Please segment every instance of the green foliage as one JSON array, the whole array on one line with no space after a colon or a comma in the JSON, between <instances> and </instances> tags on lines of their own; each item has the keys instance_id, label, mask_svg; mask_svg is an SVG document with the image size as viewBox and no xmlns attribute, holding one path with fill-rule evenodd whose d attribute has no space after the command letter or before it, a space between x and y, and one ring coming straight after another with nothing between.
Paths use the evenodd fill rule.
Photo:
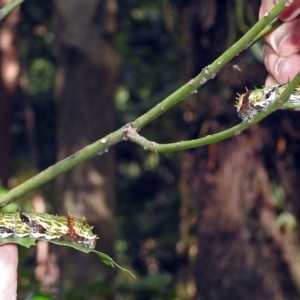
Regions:
<instances>
[{"instance_id":1,"label":"green foliage","mask_svg":"<svg viewBox=\"0 0 300 300\"><path fill-rule=\"evenodd\" d=\"M69 242L61 240L49 240L50 243L56 244L58 245L71 247L77 250L81 251L85 253L90 253L92 252L96 254L102 261L104 263L113 267L115 266L119 268L124 272L133 276L134 278L134 275L129 271L121 267L117 264L114 261L114 260L104 253L91 249L85 247L78 244L76 244ZM32 246L35 246L36 242L37 239L26 237L20 238L8 237L6 238L1 238L0 241L0 245L6 244L9 243L15 243L25 247L28 248Z\"/></svg>"},{"instance_id":2,"label":"green foliage","mask_svg":"<svg viewBox=\"0 0 300 300\"><path fill-rule=\"evenodd\" d=\"M279 184L276 184L274 181L273 183L272 181L271 186L273 197L274 206L278 209L283 209L285 204L285 195L283 187Z\"/></svg>"},{"instance_id":3,"label":"green foliage","mask_svg":"<svg viewBox=\"0 0 300 300\"><path fill-rule=\"evenodd\" d=\"M298 222L295 216L292 214L288 212L282 212L277 218L277 223L281 228L294 229L297 227L298 223Z\"/></svg>"},{"instance_id":4,"label":"green foliage","mask_svg":"<svg viewBox=\"0 0 300 300\"><path fill-rule=\"evenodd\" d=\"M118 224L120 239L116 244L118 257L128 265L132 266L146 277L141 279L129 286L123 287L127 299L159 299L164 295L168 300L166 291L158 285L149 290L146 287L146 282L153 282L160 277L161 272L167 272L175 274L180 266L173 263L177 260L175 246L177 239L179 201L177 187L179 171L178 154L172 154L165 156L143 151L139 148L124 143L119 145L117 149L118 161L118 191L119 207ZM180 42L181 36L169 32L164 21L163 1L157 1L144 3L131 1L121 1L122 9L120 13L120 31L117 36L118 47L123 56L123 63L121 69L121 81L116 96L116 107L118 111L119 125L130 122L153 106L177 87L183 83L182 73L184 66L178 58L177 53ZM175 110L168 113L167 119L161 118L155 121L155 125L143 129L143 134L150 139L163 140L171 140L176 138L180 124L180 111ZM158 265L157 273L150 275L146 260L153 259ZM157 128L165 128L159 132ZM141 251L147 252L141 256Z\"/></svg>"},{"instance_id":5,"label":"green foliage","mask_svg":"<svg viewBox=\"0 0 300 300\"><path fill-rule=\"evenodd\" d=\"M32 172L30 169L44 169L55 162L55 130L56 128L54 95L54 78L56 70L56 62L54 50L54 35L52 29L52 19L53 5L52 1L45 1L31 0L26 2L21 6L22 20L19 27L18 49L22 68L21 79L21 88L18 93L15 106L15 115L13 127L14 149L15 164L14 169L16 173L27 171ZM33 135L35 150L28 140L28 134ZM28 121L24 116L30 117L31 131L32 132L28 133Z\"/></svg>"},{"instance_id":6,"label":"green foliage","mask_svg":"<svg viewBox=\"0 0 300 300\"><path fill-rule=\"evenodd\" d=\"M43 58L36 58L29 67L28 74L28 80L29 82L28 91L30 95L41 98L45 94L52 92L54 81L55 71L56 71L52 61Z\"/></svg>"}]
</instances>

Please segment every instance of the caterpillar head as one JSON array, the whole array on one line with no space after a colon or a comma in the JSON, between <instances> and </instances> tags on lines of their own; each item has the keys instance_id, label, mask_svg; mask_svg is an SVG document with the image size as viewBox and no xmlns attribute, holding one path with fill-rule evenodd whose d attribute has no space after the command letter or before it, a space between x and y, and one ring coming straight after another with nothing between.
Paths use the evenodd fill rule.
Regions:
<instances>
[{"instance_id":1,"label":"caterpillar head","mask_svg":"<svg viewBox=\"0 0 300 300\"><path fill-rule=\"evenodd\" d=\"M237 108L237 112L239 116L243 121L244 122L249 121L249 123L252 119L252 117L256 115L259 111L253 107L249 101L249 97L251 92L247 89L246 88L246 93L242 94L238 94L236 98L236 102L235 107Z\"/></svg>"}]
</instances>

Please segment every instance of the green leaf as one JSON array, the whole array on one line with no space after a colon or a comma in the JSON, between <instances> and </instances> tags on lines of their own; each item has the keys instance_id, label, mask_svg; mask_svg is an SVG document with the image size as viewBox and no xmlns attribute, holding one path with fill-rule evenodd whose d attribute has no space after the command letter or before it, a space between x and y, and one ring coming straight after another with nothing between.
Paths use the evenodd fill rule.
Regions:
<instances>
[{"instance_id":1,"label":"green leaf","mask_svg":"<svg viewBox=\"0 0 300 300\"><path fill-rule=\"evenodd\" d=\"M276 221L279 226L282 227L293 229L294 229L298 226L296 217L292 214L288 212L283 212L277 217Z\"/></svg>"},{"instance_id":2,"label":"green leaf","mask_svg":"<svg viewBox=\"0 0 300 300\"><path fill-rule=\"evenodd\" d=\"M106 254L86 247L81 245L71 243L71 242L60 240L46 240L49 242L62 246L66 246L71 247L78 250L86 253L90 253L92 252L96 254L102 261L104 263L113 267L118 267L119 269L135 278L135 276L128 270L120 266L110 257ZM36 239L28 237L17 238L11 237L7 237L9 238L0 238L0 245L6 244L9 243L13 243L18 244L27 248L36 245Z\"/></svg>"},{"instance_id":3,"label":"green leaf","mask_svg":"<svg viewBox=\"0 0 300 300\"><path fill-rule=\"evenodd\" d=\"M26 300L56 300L52 297L47 295L37 294L32 294L34 295L29 295L29 296L24 299Z\"/></svg>"}]
</instances>

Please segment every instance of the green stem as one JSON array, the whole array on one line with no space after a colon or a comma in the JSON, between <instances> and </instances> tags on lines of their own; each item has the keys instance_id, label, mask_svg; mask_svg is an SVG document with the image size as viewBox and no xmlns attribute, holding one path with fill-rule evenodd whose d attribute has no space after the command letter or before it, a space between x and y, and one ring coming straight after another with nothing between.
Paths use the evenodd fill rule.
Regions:
<instances>
[{"instance_id":1,"label":"green stem","mask_svg":"<svg viewBox=\"0 0 300 300\"><path fill-rule=\"evenodd\" d=\"M153 108L133 122L133 126L139 130L153 120L162 114L167 110L176 104L181 101L190 94L194 92L199 87L204 84L209 80L215 77L217 73L223 67L233 58L237 55L242 51L250 46L252 42L265 27L269 24L284 10L285 6L285 0L281 0L278 4L271 9L268 14L267 14L256 23L245 35L223 54L218 58L210 65L204 68L201 73L187 83L169 96Z\"/></svg>"},{"instance_id":2,"label":"green stem","mask_svg":"<svg viewBox=\"0 0 300 300\"><path fill-rule=\"evenodd\" d=\"M250 45L259 32L275 19L284 8L285 0L280 0L280 2L264 17L259 21L236 43L213 63L205 68L200 74L168 97L149 111L133 122L130 126L126 126L97 141L65 159L59 162L13 189L0 198L0 207L4 206L34 189L48 182L78 165L80 163L98 154L105 152L110 147L124 139L124 134L127 133L127 138L138 143L132 136L136 135L137 131L153 120L194 91L208 80L214 78L216 73L235 56ZM162 145L156 144L138 136L140 141L144 140L147 145L160 152L180 150L203 145L227 138L245 129L251 125L258 122L261 114L258 114L250 124L240 124L232 128L217 134L196 140L183 142L170 144ZM16 0L3 8L2 14L8 13L8 5L10 11L25 0Z\"/></svg>"},{"instance_id":3,"label":"green stem","mask_svg":"<svg viewBox=\"0 0 300 300\"><path fill-rule=\"evenodd\" d=\"M59 175L66 172L79 164L84 161L96 155L100 155L106 152L110 147L119 142L123 139L123 128L122 128L87 146L74 154L59 162L11 190L0 198L0 207L3 207L20 197L55 178Z\"/></svg>"},{"instance_id":4,"label":"green stem","mask_svg":"<svg viewBox=\"0 0 300 300\"><path fill-rule=\"evenodd\" d=\"M267 34L272 31L276 29L278 27L283 23L280 19L275 19L275 20L266 26L255 38L252 43L253 44L254 44L262 38Z\"/></svg>"},{"instance_id":5,"label":"green stem","mask_svg":"<svg viewBox=\"0 0 300 300\"><path fill-rule=\"evenodd\" d=\"M293 90L297 87L300 82L300 71L290 83L278 99L268 106L267 110L262 112L261 112L252 118L251 122L245 122L235 126L231 128L218 133L201 138L193 140L166 144L159 144L147 140L143 137L139 136L134 128L131 128L127 133L127 138L133 142L137 143L145 149L150 150L156 152L170 152L193 148L217 142L239 134L246 129L260 121L265 118L273 112L279 109L284 108Z\"/></svg>"},{"instance_id":6,"label":"green stem","mask_svg":"<svg viewBox=\"0 0 300 300\"><path fill-rule=\"evenodd\" d=\"M11 2L6 5L1 9L0 10L0 21L2 20L13 10L22 4L25 0L12 0Z\"/></svg>"}]
</instances>

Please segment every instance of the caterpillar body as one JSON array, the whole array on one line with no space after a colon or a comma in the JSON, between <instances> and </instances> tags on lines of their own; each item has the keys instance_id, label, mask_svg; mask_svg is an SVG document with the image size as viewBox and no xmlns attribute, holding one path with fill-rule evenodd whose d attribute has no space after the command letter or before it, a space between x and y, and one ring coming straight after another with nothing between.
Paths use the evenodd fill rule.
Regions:
<instances>
[{"instance_id":1,"label":"caterpillar body","mask_svg":"<svg viewBox=\"0 0 300 300\"><path fill-rule=\"evenodd\" d=\"M34 212L30 213L23 212L19 213L0 213L0 238L6 238L11 236L16 238L29 237L36 239L51 240L62 240L71 242L75 244L82 245L93 250L95 248L98 237L92 231L93 227L88 224L85 217L81 219L76 218L69 214L68 217L37 213Z\"/></svg>"},{"instance_id":2,"label":"caterpillar body","mask_svg":"<svg viewBox=\"0 0 300 300\"><path fill-rule=\"evenodd\" d=\"M288 84L279 84L274 86L262 88L263 89L247 90L246 88L246 93L242 94L238 94L236 98L236 104L237 112L239 116L244 122L251 121L253 117L260 112L266 110L268 106L276 100L283 92ZM300 105L300 84L292 93L288 99L288 103L295 105Z\"/></svg>"}]
</instances>

